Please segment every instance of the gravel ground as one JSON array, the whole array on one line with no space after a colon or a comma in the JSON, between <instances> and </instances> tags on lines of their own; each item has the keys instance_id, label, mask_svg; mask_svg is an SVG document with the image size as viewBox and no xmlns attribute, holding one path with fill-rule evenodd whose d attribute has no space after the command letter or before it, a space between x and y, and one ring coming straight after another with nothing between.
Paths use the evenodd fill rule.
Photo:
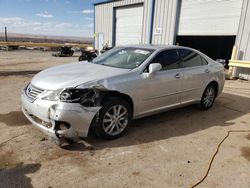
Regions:
<instances>
[{"instance_id":1,"label":"gravel ground","mask_svg":"<svg viewBox=\"0 0 250 188\"><path fill-rule=\"evenodd\" d=\"M192 106L186 107L133 121L130 128L124 137L110 141L105 141L91 136L82 142L60 148L49 140L28 122L21 112L20 99L21 90L31 79L33 75L43 69L56 65L77 61L78 56L64 58L52 57L50 52L32 51L14 51L10 52L0 52L0 137L0 188L17 187L106 187L189 187L201 179L205 174L209 163L219 143L226 135L228 130L250 130L250 83L246 81L226 81L224 91L217 99L211 110L203 112ZM231 133L222 145L214 161L207 177L198 187L237 187L246 188L250 187L250 132Z\"/></svg>"}]
</instances>

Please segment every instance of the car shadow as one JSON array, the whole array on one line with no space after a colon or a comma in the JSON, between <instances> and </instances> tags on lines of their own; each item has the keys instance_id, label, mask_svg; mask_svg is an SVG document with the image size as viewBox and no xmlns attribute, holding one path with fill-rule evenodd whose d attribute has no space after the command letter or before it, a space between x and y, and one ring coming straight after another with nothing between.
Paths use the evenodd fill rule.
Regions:
<instances>
[{"instance_id":1,"label":"car shadow","mask_svg":"<svg viewBox=\"0 0 250 188\"><path fill-rule=\"evenodd\" d=\"M195 107L195 105L189 106L182 108L165 112L155 115L150 116L132 121L130 126L128 130L124 136L120 138L113 140L106 140L98 139L91 135L85 140L88 143L93 146L95 150L99 150L105 148L120 147L124 147L134 145L142 144L152 142L160 140L164 140L173 137L182 136L190 134L207 129L211 127L216 126L226 127L234 124L231 120L235 119L244 115L250 112L250 102L250 98L245 97L226 93L224 93L217 98L214 105L210 110L206 111L202 111ZM82 151L87 149L84 146L78 143L76 143L69 146L64 149L75 151L80 150Z\"/></svg>"},{"instance_id":2,"label":"car shadow","mask_svg":"<svg viewBox=\"0 0 250 188\"><path fill-rule=\"evenodd\" d=\"M0 71L0 76L34 76L32 75L36 74L42 70L26 70L24 71Z\"/></svg>"},{"instance_id":3,"label":"car shadow","mask_svg":"<svg viewBox=\"0 0 250 188\"><path fill-rule=\"evenodd\" d=\"M33 164L27 164L19 163L15 167L8 169L0 169L0 187L8 188L15 187L20 187L31 188L33 187L31 183L31 178L27 177L26 174L29 174L34 173L40 169L41 165L42 164L37 163Z\"/></svg>"},{"instance_id":4,"label":"car shadow","mask_svg":"<svg viewBox=\"0 0 250 188\"><path fill-rule=\"evenodd\" d=\"M23 126L29 124L29 122L27 118L25 117L21 111L13 111L11 112L10 112L6 114L0 114L0 122L2 122L9 126Z\"/></svg>"}]
</instances>

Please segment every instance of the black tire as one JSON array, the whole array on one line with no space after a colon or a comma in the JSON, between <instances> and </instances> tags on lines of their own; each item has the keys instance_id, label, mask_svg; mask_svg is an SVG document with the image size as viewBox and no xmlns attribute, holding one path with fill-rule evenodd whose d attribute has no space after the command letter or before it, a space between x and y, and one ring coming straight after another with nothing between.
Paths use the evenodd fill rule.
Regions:
<instances>
[{"instance_id":1,"label":"black tire","mask_svg":"<svg viewBox=\"0 0 250 188\"><path fill-rule=\"evenodd\" d=\"M73 50L70 50L69 56L73 56L74 52Z\"/></svg>"},{"instance_id":2,"label":"black tire","mask_svg":"<svg viewBox=\"0 0 250 188\"><path fill-rule=\"evenodd\" d=\"M130 105L124 100L120 98L115 97L111 97L106 99L106 100L103 104L101 109L99 113L98 120L96 125L94 128L94 132L97 137L100 137L104 139L114 139L119 137L123 135L126 131L128 127L130 120L131 120L132 112ZM115 119L114 117L115 111L114 113L115 107L117 110L121 107L120 111L124 113L127 112L125 115L120 118L118 115ZM113 116L112 117L113 121L104 122L104 120L107 121L107 118L112 118L106 115L108 114ZM111 125L110 129L107 128ZM107 133L110 131L111 129L111 133ZM122 114L123 113L119 114L122 115ZM124 116L124 121L123 119Z\"/></svg>"},{"instance_id":3,"label":"black tire","mask_svg":"<svg viewBox=\"0 0 250 188\"><path fill-rule=\"evenodd\" d=\"M200 102L200 106L201 110L207 110L211 108L212 107L216 97L216 93L217 91L215 86L213 85L215 84L209 84L204 91Z\"/></svg>"},{"instance_id":4,"label":"black tire","mask_svg":"<svg viewBox=\"0 0 250 188\"><path fill-rule=\"evenodd\" d=\"M85 55L81 55L78 60L80 61L84 61L87 60L87 56Z\"/></svg>"}]
</instances>

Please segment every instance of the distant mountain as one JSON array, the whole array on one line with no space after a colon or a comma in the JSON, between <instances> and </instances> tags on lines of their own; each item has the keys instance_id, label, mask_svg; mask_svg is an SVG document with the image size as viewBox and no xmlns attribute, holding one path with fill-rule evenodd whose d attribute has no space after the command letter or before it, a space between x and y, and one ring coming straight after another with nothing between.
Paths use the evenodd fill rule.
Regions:
<instances>
[{"instance_id":1,"label":"distant mountain","mask_svg":"<svg viewBox=\"0 0 250 188\"><path fill-rule=\"evenodd\" d=\"M50 43L48 42L65 43L81 43L92 44L93 42L93 38L87 37L83 37L65 36L61 36L43 35L27 34L9 33L8 34L8 41L21 42L43 42ZM2 32L0 32L0 41L5 41L5 34Z\"/></svg>"}]
</instances>

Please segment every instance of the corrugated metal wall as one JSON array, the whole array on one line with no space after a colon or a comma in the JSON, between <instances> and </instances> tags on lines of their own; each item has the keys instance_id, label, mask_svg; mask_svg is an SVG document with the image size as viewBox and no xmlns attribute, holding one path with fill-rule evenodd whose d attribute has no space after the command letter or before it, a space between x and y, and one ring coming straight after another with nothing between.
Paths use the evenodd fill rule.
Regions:
<instances>
[{"instance_id":1,"label":"corrugated metal wall","mask_svg":"<svg viewBox=\"0 0 250 188\"><path fill-rule=\"evenodd\" d=\"M95 32L98 33L104 33L104 41L108 43L111 47L113 43L113 30L115 26L113 24L113 15L114 15L113 11L114 7L129 5L140 3L144 3L144 9L143 24L142 41L144 44L147 40L148 34L147 30L149 22L148 12L150 9L149 4L149 0L120 0L112 2L98 5L95 6Z\"/></svg>"},{"instance_id":2,"label":"corrugated metal wall","mask_svg":"<svg viewBox=\"0 0 250 188\"><path fill-rule=\"evenodd\" d=\"M116 7L135 4L140 3L144 3L144 8L142 38L142 43L145 44L149 42L150 28L149 30L151 20L150 16L152 0L120 0L116 1L98 5L95 6L95 33L104 33L104 41L108 43L111 46L113 43L113 31L114 27L113 22L113 8ZM155 4L153 28L152 43L155 44L173 44L174 42L176 30L177 11L179 0L155 0Z\"/></svg>"},{"instance_id":3,"label":"corrugated metal wall","mask_svg":"<svg viewBox=\"0 0 250 188\"><path fill-rule=\"evenodd\" d=\"M242 0L183 0L181 5L180 20L179 26L178 35L187 35L185 36L194 35L192 36L200 35L204 35L202 36L209 35L236 35L237 33L240 17L242 5Z\"/></svg>"},{"instance_id":4,"label":"corrugated metal wall","mask_svg":"<svg viewBox=\"0 0 250 188\"><path fill-rule=\"evenodd\" d=\"M242 9L240 22L235 44L238 46L238 59L241 60L246 61L250 61L250 4L249 0L244 0L243 3ZM236 77L240 77L245 79L250 80L250 69L248 68L237 68L236 71Z\"/></svg>"},{"instance_id":5,"label":"corrugated metal wall","mask_svg":"<svg viewBox=\"0 0 250 188\"><path fill-rule=\"evenodd\" d=\"M250 4L249 0L244 0L243 3L242 9L240 22L238 32L236 39L236 43L235 43L239 48L238 52L238 56L239 60L241 60L250 61Z\"/></svg>"},{"instance_id":6,"label":"corrugated metal wall","mask_svg":"<svg viewBox=\"0 0 250 188\"><path fill-rule=\"evenodd\" d=\"M161 45L165 44L174 44L175 37L176 33L177 10L179 1L177 0L156 0L155 5L155 11L153 29L153 36L152 43L155 44Z\"/></svg>"}]
</instances>

